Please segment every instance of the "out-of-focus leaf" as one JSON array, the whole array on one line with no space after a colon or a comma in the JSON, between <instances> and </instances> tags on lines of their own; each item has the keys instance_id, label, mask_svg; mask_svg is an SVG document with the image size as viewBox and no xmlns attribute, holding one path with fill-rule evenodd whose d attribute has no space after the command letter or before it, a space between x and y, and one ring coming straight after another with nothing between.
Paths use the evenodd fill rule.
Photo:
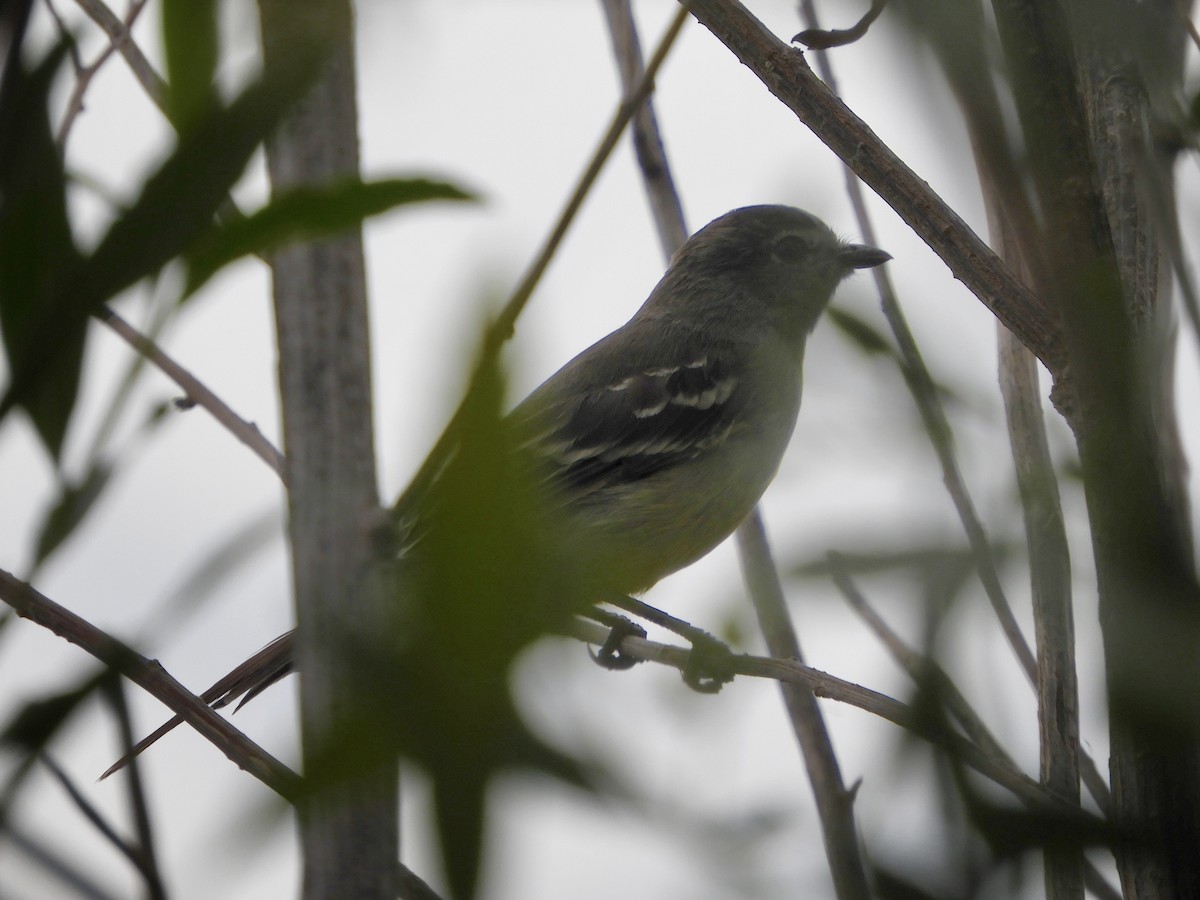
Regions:
<instances>
[{"instance_id":1,"label":"out-of-focus leaf","mask_svg":"<svg viewBox=\"0 0 1200 900\"><path fill-rule=\"evenodd\" d=\"M571 588L578 589L567 561L556 557L552 517L542 508L529 472L522 469L501 420L504 378L494 357L480 365L470 389L458 453L432 492L427 528L422 539L423 563L414 574L417 619L425 637L413 655L413 692L396 712L416 706L422 710L420 739L403 748L426 768L432 780L445 869L455 896L473 897L484 833L484 798L489 780L498 772L515 767L549 772L578 783L574 765L538 741L520 719L511 696L509 668L521 649L571 615Z\"/></svg>"},{"instance_id":2,"label":"out-of-focus leaf","mask_svg":"<svg viewBox=\"0 0 1200 900\"><path fill-rule=\"evenodd\" d=\"M79 483L64 485L58 500L47 513L37 537L37 549L33 565L40 566L71 534L96 503L107 486L112 473L111 467L98 461Z\"/></svg>"},{"instance_id":3,"label":"out-of-focus leaf","mask_svg":"<svg viewBox=\"0 0 1200 900\"><path fill-rule=\"evenodd\" d=\"M44 748L78 707L97 687L102 679L109 676L105 671L97 676L93 676L75 688L27 703L16 712L0 733L0 743L16 747L26 751L36 752Z\"/></svg>"},{"instance_id":4,"label":"out-of-focus leaf","mask_svg":"<svg viewBox=\"0 0 1200 900\"><path fill-rule=\"evenodd\" d=\"M175 151L146 183L137 202L112 226L77 280L91 285L88 291L96 303L106 300L146 275L156 271L194 242L203 231L213 227L213 215L245 168L249 158L290 107L304 93L316 71L317 58L297 52L298 57L286 71L275 70L245 90L229 107L214 112L189 135L182 136Z\"/></svg>"},{"instance_id":5,"label":"out-of-focus leaf","mask_svg":"<svg viewBox=\"0 0 1200 900\"><path fill-rule=\"evenodd\" d=\"M0 326L13 380L4 412L14 404L24 407L51 456L58 459L77 393L88 313L67 295L52 328L40 329L40 312L76 267L80 258L73 242L67 214L64 172L53 137L48 108L49 89L69 47L63 41L30 73L17 63L7 67L8 80L0 94ZM17 373L39 368L39 377L29 379L16 391ZM45 356L54 356L57 365L48 369L36 366L36 361Z\"/></svg>"},{"instance_id":6,"label":"out-of-focus leaf","mask_svg":"<svg viewBox=\"0 0 1200 900\"><path fill-rule=\"evenodd\" d=\"M175 151L146 182L138 201L114 223L92 256L55 284L56 290L36 306L23 338L36 352L26 354L12 370L12 381L0 405L0 419L29 394L33 385L66 365L63 349L64 322L85 324L84 314L96 311L102 303L178 256L206 229L213 227L214 213L244 169L251 155L288 109L302 95L317 72L322 53L314 46L296 45L286 65L274 68L242 93L229 107L216 110L180 139Z\"/></svg>"},{"instance_id":7,"label":"out-of-focus leaf","mask_svg":"<svg viewBox=\"0 0 1200 900\"><path fill-rule=\"evenodd\" d=\"M876 329L864 320L844 310L832 307L827 312L829 319L841 333L868 355L885 355L892 358L896 357L895 350L886 338Z\"/></svg>"},{"instance_id":8,"label":"out-of-focus leaf","mask_svg":"<svg viewBox=\"0 0 1200 900\"><path fill-rule=\"evenodd\" d=\"M313 239L335 234L360 223L365 219L407 204L437 200L467 201L476 199L472 194L452 184L423 178L391 179L367 182L354 178L339 181L323 187L299 187L280 194L258 212L230 223L208 234L188 254L188 277L185 295L191 295L222 267L246 255L265 253L290 241Z\"/></svg>"},{"instance_id":9,"label":"out-of-focus leaf","mask_svg":"<svg viewBox=\"0 0 1200 900\"><path fill-rule=\"evenodd\" d=\"M572 596L590 597L574 576L573 559L564 559L554 539L555 519L544 507L527 463L521 463L502 418L504 380L494 353L478 366L457 419L456 452L423 496L413 546L395 564L395 602L388 605L390 636L354 642L349 660L360 682L379 687L340 704L347 721L335 727L340 743L310 769L319 777L346 778L368 769L371 744L390 761L397 753L425 769L432 783L445 869L454 897L473 897L486 823L484 806L487 786L496 773L517 768L551 774L573 784L585 783L580 765L537 740L522 721L511 694L511 665L521 652L543 634L561 628L578 606Z\"/></svg>"},{"instance_id":10,"label":"out-of-focus leaf","mask_svg":"<svg viewBox=\"0 0 1200 900\"><path fill-rule=\"evenodd\" d=\"M217 107L215 76L219 53L216 0L162 0L162 26L168 89L166 101L170 119L181 134L188 134Z\"/></svg>"}]
</instances>

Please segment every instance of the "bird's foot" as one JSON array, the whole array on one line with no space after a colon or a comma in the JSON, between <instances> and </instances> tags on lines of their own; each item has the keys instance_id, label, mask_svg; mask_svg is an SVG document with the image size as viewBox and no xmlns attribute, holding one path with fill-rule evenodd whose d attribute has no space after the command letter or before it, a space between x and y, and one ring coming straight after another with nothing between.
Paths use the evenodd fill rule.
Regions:
<instances>
[{"instance_id":1,"label":"bird's foot","mask_svg":"<svg viewBox=\"0 0 1200 900\"><path fill-rule=\"evenodd\" d=\"M597 652L591 653L593 660L602 667L612 670L627 670L642 661L622 651L621 645L626 637L646 638L647 634L645 629L626 617L597 609L591 611L590 616L609 628L609 633Z\"/></svg>"},{"instance_id":2,"label":"bird's foot","mask_svg":"<svg viewBox=\"0 0 1200 900\"><path fill-rule=\"evenodd\" d=\"M733 680L733 653L729 646L710 634L699 629L694 629L692 634L686 636L693 644L687 663L681 674L686 684L694 690L701 693L717 693L727 683Z\"/></svg>"},{"instance_id":3,"label":"bird's foot","mask_svg":"<svg viewBox=\"0 0 1200 900\"><path fill-rule=\"evenodd\" d=\"M733 652L727 645L706 631L632 597L619 595L606 599L610 603L631 614L646 620L688 641L692 647L687 663L681 671L682 677L688 686L701 693L716 693L727 683L733 679Z\"/></svg>"}]
</instances>

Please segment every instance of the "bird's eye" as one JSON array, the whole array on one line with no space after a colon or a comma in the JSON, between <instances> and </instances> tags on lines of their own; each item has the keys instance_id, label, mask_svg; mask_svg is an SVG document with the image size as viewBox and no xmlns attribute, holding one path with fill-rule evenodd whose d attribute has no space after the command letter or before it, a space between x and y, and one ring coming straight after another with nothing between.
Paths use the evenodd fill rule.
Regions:
<instances>
[{"instance_id":1,"label":"bird's eye","mask_svg":"<svg viewBox=\"0 0 1200 900\"><path fill-rule=\"evenodd\" d=\"M805 238L794 234L789 234L780 237L774 244L774 255L783 262L790 263L797 263L802 261L811 253L811 245Z\"/></svg>"}]
</instances>

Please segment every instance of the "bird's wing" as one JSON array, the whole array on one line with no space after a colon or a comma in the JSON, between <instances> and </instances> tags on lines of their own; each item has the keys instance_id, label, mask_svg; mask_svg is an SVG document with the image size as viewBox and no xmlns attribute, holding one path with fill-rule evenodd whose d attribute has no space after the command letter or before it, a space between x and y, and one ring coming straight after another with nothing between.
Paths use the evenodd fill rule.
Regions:
<instances>
[{"instance_id":1,"label":"bird's wing","mask_svg":"<svg viewBox=\"0 0 1200 900\"><path fill-rule=\"evenodd\" d=\"M521 450L530 453L545 475L570 498L639 481L707 451L730 437L737 421L732 410L738 398L739 379L728 368L729 346L708 341L704 352L688 349L698 342L686 340L663 340L661 328L655 341L641 341L633 323L585 351L547 381L510 415L521 436Z\"/></svg>"}]
</instances>

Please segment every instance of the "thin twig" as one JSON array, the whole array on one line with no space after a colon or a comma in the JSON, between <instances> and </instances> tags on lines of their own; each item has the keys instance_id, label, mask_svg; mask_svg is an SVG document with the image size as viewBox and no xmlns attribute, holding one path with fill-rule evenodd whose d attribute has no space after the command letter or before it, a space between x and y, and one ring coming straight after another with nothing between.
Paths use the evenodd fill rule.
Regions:
<instances>
[{"instance_id":1,"label":"thin twig","mask_svg":"<svg viewBox=\"0 0 1200 900\"><path fill-rule=\"evenodd\" d=\"M117 900L117 895L110 893L93 881L94 872L80 867L51 851L39 841L27 834L10 819L0 825L0 831L7 845L22 853L60 883L62 887L70 890L70 896L86 900Z\"/></svg>"},{"instance_id":2,"label":"thin twig","mask_svg":"<svg viewBox=\"0 0 1200 900\"><path fill-rule=\"evenodd\" d=\"M148 95L165 114L165 86L132 40L131 30L148 0L132 0L123 21L119 19L100 2L90 3L86 0L80 4L106 32L110 39L108 44L90 65L84 67L73 49L76 73L76 81L68 101L59 130L57 140L62 153L72 128L84 105L84 97L93 80L114 53L128 46L130 54L138 60L136 66L128 54L126 58L136 74L140 68L155 87L147 90Z\"/></svg>"},{"instance_id":3,"label":"thin twig","mask_svg":"<svg viewBox=\"0 0 1200 900\"><path fill-rule=\"evenodd\" d=\"M960 470L954 449L953 432L938 397L938 392L902 310L886 267L879 267L873 272L883 311L894 336L903 362L901 369L940 464L943 480L967 537L981 582L1008 641L1031 684L1037 684L1037 662L1006 597L987 535ZM863 238L869 243L875 243L874 228L867 210L859 177L848 166L845 171L847 191ZM818 70L828 89L836 94L837 84L826 54L817 52ZM802 0L801 5L809 28L819 28L811 0Z\"/></svg>"},{"instance_id":4,"label":"thin twig","mask_svg":"<svg viewBox=\"0 0 1200 900\"><path fill-rule=\"evenodd\" d=\"M1025 523L1038 657L1038 714L1041 756L1041 777L1047 787L1072 803L1080 803L1079 709L1071 587L1070 558L1059 493L1046 436L1039 397L1037 361L1015 337L998 325L1000 384ZM1083 896L1083 855L1079 849L1046 849L1045 874L1048 900L1064 900Z\"/></svg>"},{"instance_id":5,"label":"thin twig","mask_svg":"<svg viewBox=\"0 0 1200 900\"><path fill-rule=\"evenodd\" d=\"M914 172L810 70L803 53L781 41L735 0L691 0L693 14L799 118L912 228L982 302L1059 376L1065 370L1062 330L1056 313L1019 281L989 247L967 225L957 213Z\"/></svg>"},{"instance_id":6,"label":"thin twig","mask_svg":"<svg viewBox=\"0 0 1200 900\"><path fill-rule=\"evenodd\" d=\"M44 627L81 648L143 688L183 718L238 766L290 801L297 796L300 781L299 776L248 738L170 676L160 665L137 654L134 650L43 595L31 586L0 568L0 599L13 608L18 615Z\"/></svg>"},{"instance_id":7,"label":"thin twig","mask_svg":"<svg viewBox=\"0 0 1200 900\"><path fill-rule=\"evenodd\" d=\"M853 806L855 791L846 789L839 764L814 691L807 685L781 681L780 686L793 730L800 747L820 819L826 854L838 899L870 898L871 894L865 866L860 851ZM760 513L756 509L738 529L736 535L744 579L755 608L760 627L772 656L802 664L803 656L768 542Z\"/></svg>"},{"instance_id":8,"label":"thin twig","mask_svg":"<svg viewBox=\"0 0 1200 900\"><path fill-rule=\"evenodd\" d=\"M77 76L83 71L84 67L77 42L72 39L71 32L53 0L45 0L45 5L54 22L60 38L68 42L68 53L74 70Z\"/></svg>"},{"instance_id":9,"label":"thin twig","mask_svg":"<svg viewBox=\"0 0 1200 900\"><path fill-rule=\"evenodd\" d=\"M804 685L780 683L781 692L806 767L816 803L832 877L838 898L869 898L868 880L859 849L853 806L853 792L846 789L829 734L813 692ZM789 615L776 567L773 562L760 514L755 510L738 531L739 552L746 575L745 580L772 655L802 661L800 645ZM648 96L633 120L636 155L665 256L670 259L684 242L688 231L651 102ZM625 92L632 93L643 76L639 42L629 0L602 0Z\"/></svg>"},{"instance_id":10,"label":"thin twig","mask_svg":"<svg viewBox=\"0 0 1200 900\"><path fill-rule=\"evenodd\" d=\"M147 896L153 900L165 900L166 894L160 877L151 857L147 857L142 848L133 847L121 837L98 809L88 800L62 768L47 755L43 754L41 760L58 782L82 814L101 834L114 847L141 873L146 882Z\"/></svg>"},{"instance_id":11,"label":"thin twig","mask_svg":"<svg viewBox=\"0 0 1200 900\"><path fill-rule=\"evenodd\" d=\"M826 50L847 45L861 39L886 6L888 0L873 0L870 8L851 28L824 30L813 24L792 38L792 43L801 43L811 50ZM815 16L808 16L810 22L815 22Z\"/></svg>"},{"instance_id":12,"label":"thin twig","mask_svg":"<svg viewBox=\"0 0 1200 900\"><path fill-rule=\"evenodd\" d=\"M286 483L286 469L283 454L268 441L254 424L243 419L200 381L163 351L153 341L136 330L106 304L97 317L183 389L189 401L205 409L234 436L253 451L262 460Z\"/></svg>"},{"instance_id":13,"label":"thin twig","mask_svg":"<svg viewBox=\"0 0 1200 900\"><path fill-rule=\"evenodd\" d=\"M632 123L632 138L643 186L648 198L664 256L669 259L685 241L688 235L680 197L674 183L651 97L647 97L635 114ZM623 90L626 95L634 95L644 78L644 67L638 34L631 7L631 0L602 0Z\"/></svg>"},{"instance_id":14,"label":"thin twig","mask_svg":"<svg viewBox=\"0 0 1200 900\"><path fill-rule=\"evenodd\" d=\"M515 321L523 310L587 195L617 144L625 128L653 91L655 79L687 19L692 0L683 0L675 17L669 25L647 64L639 83L620 104L605 134L580 178L549 237L501 312L489 335L489 346L501 343L511 337Z\"/></svg>"},{"instance_id":15,"label":"thin twig","mask_svg":"<svg viewBox=\"0 0 1200 900\"><path fill-rule=\"evenodd\" d=\"M489 358L512 336L516 321L527 304L590 189L609 158L626 126L653 88L654 80L685 22L692 0L681 0L681 8L666 30L648 64L638 87L620 103L606 132L572 192L553 229L484 338L482 358ZM453 454L458 442L466 404L465 397L409 485L393 505L393 513L401 519L417 505Z\"/></svg>"},{"instance_id":16,"label":"thin twig","mask_svg":"<svg viewBox=\"0 0 1200 900\"><path fill-rule=\"evenodd\" d=\"M138 841L136 863L147 883L147 893L153 897L166 897L157 856L155 832L151 821L149 804L139 766L135 765L130 768L126 782L131 812L134 820ZM134 743L133 728L125 693L126 687L121 679L113 679L104 684L117 720L122 746L128 748Z\"/></svg>"},{"instance_id":17,"label":"thin twig","mask_svg":"<svg viewBox=\"0 0 1200 900\"><path fill-rule=\"evenodd\" d=\"M150 100L166 115L166 102L167 90L165 81L158 74L133 40L129 30L148 0L132 0L128 15L125 21L116 16L102 0L75 0L78 6L106 33L115 49L120 52Z\"/></svg>"},{"instance_id":18,"label":"thin twig","mask_svg":"<svg viewBox=\"0 0 1200 900\"><path fill-rule=\"evenodd\" d=\"M1099 819L1067 805L1047 791L1043 785L989 753L958 733L934 728L930 718L904 703L879 692L789 659L733 653L728 660L730 674L769 679L806 686L818 697L844 703L891 722L953 755L966 765L1039 810L1070 817L1092 829L1100 830L1105 826ZM618 649L623 656L686 671L692 652L689 648L667 645L631 635L622 639ZM596 646L603 644L610 634L610 629L597 623L576 618L563 633Z\"/></svg>"},{"instance_id":19,"label":"thin twig","mask_svg":"<svg viewBox=\"0 0 1200 900\"><path fill-rule=\"evenodd\" d=\"M927 691L943 704L971 740L989 753L1016 768L1016 763L979 717L945 670L932 659L910 648L869 604L849 574L839 554L830 552L828 559L833 580L850 607L875 634L885 648L918 686Z\"/></svg>"}]
</instances>

